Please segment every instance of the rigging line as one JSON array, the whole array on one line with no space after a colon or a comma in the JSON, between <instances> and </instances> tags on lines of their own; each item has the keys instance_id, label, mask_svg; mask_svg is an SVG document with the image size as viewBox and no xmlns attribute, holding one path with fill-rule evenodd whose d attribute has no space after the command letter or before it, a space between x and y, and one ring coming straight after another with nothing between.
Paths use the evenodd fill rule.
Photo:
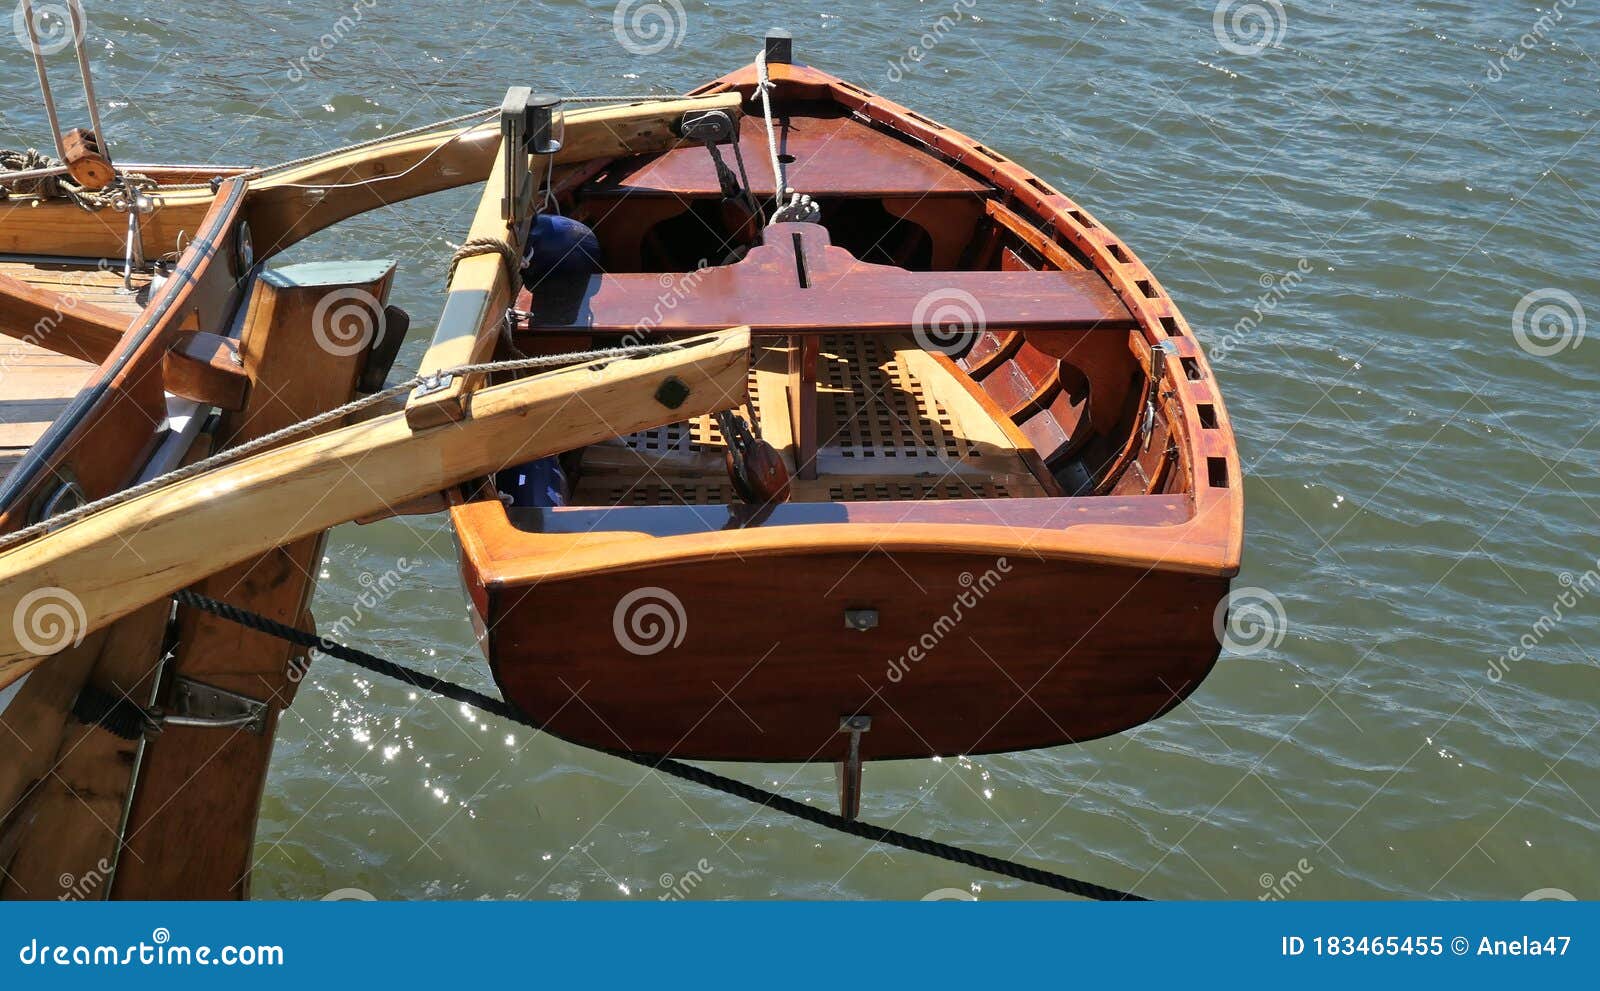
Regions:
<instances>
[{"instance_id":1,"label":"rigging line","mask_svg":"<svg viewBox=\"0 0 1600 991\"><path fill-rule=\"evenodd\" d=\"M451 376L528 370L669 352L681 349L677 343L639 345L462 365L414 376L402 382L218 453L212 456L56 515L27 527L0 536L0 550L58 529L89 515L124 503L160 488L236 461L282 441L400 396L425 383Z\"/></svg>"},{"instance_id":2,"label":"rigging line","mask_svg":"<svg viewBox=\"0 0 1600 991\"><path fill-rule=\"evenodd\" d=\"M1097 901L1149 901L1143 896L843 816L669 757L575 744L683 780L840 832ZM175 601L234 623L326 655L497 716L539 732L555 734L507 702L291 626L185 588L172 594Z\"/></svg>"}]
</instances>

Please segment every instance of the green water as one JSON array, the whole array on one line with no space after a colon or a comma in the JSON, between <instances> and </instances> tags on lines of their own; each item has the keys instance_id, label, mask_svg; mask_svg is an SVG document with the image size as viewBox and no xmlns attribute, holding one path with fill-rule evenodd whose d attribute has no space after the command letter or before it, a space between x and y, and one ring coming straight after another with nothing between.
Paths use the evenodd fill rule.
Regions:
<instances>
[{"instance_id":1,"label":"green water","mask_svg":"<svg viewBox=\"0 0 1600 991\"><path fill-rule=\"evenodd\" d=\"M770 23L793 29L798 56L960 129L1025 165L1091 209L1152 266L1212 352L1247 466L1248 532L1241 588L1283 615L1241 641L1187 704L1139 731L1067 750L869 767L865 818L1162 898L1516 898L1547 887L1600 898L1600 588L1591 584L1600 554L1600 340L1581 339L1600 314L1600 14L1573 3L1243 3L1213 4L928 2L816 7L689 1L663 4L661 51L636 55L617 39L611 3L340 3L297 6L252 2L93 5L91 35L113 149L125 158L265 164L493 104L512 82L568 93L679 92L750 59ZM282 725L260 822L255 895L312 899L348 887L389 898L911 898L955 888L986 898L1041 898L1041 890L826 833L320 662ZM432 517L339 528L330 539L315 611L328 629L375 577L410 562L397 593L354 623L353 643L490 690L471 636L448 527ZM478 195L469 189L369 214L294 250L293 257L395 257L401 265L393 299L415 318L401 366L414 367L439 311L441 275ZM26 58L14 48L3 59L5 146L44 142ZM832 768L718 768L820 805L833 803Z\"/></svg>"}]
</instances>

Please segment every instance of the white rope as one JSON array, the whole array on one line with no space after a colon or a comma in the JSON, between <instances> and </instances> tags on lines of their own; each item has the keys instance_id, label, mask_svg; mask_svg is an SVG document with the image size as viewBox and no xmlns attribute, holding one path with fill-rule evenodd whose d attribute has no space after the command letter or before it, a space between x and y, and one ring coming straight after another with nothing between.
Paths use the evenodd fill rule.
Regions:
<instances>
[{"instance_id":1,"label":"white rope","mask_svg":"<svg viewBox=\"0 0 1600 991\"><path fill-rule=\"evenodd\" d=\"M779 153L773 121L770 92L775 87L768 76L767 54L764 46L757 56L758 77L757 90L761 98L769 155L775 182L774 205L774 213L781 206L787 188L782 164Z\"/></svg>"},{"instance_id":2,"label":"white rope","mask_svg":"<svg viewBox=\"0 0 1600 991\"><path fill-rule=\"evenodd\" d=\"M41 522L0 537L0 550L58 529L87 516L127 502L153 491L236 461L256 452L406 393L419 386L449 376L518 371L667 352L680 349L677 344L650 344L456 366L425 375L417 375L403 382L223 451L217 454L60 514Z\"/></svg>"}]
</instances>

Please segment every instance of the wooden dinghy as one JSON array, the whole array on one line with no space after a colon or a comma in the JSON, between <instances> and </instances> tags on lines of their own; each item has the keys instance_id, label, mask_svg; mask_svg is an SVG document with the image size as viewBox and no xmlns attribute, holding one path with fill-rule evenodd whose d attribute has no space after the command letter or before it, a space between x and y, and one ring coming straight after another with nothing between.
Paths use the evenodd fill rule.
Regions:
<instances>
[{"instance_id":1,"label":"wooden dinghy","mask_svg":"<svg viewBox=\"0 0 1600 991\"><path fill-rule=\"evenodd\" d=\"M486 652L505 696L560 735L593 746L702 759L804 761L927 757L1048 747L1113 734L1161 715L1197 688L1220 652L1213 617L1240 562L1242 481L1228 416L1197 340L1160 284L1127 245L1075 203L999 153L908 109L789 58L789 39L775 35L760 62L695 92L737 96L744 120L699 122L709 145L602 161L557 175L552 194L565 220L583 224L562 259L590 253L592 264L525 270L507 345L532 354L692 335L732 323L749 325L755 342L747 398L737 418L703 416L586 447L470 487L451 512ZM739 455L755 437L780 459L766 488L738 477ZM797 204L773 219L778 168L821 212ZM777 163L771 163L761 89L766 72Z\"/></svg>"}]
</instances>

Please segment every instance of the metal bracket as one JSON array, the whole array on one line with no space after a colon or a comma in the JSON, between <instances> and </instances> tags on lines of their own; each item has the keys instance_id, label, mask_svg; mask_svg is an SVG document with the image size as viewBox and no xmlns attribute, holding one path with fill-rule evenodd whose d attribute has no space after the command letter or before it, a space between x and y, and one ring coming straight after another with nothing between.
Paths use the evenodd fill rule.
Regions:
<instances>
[{"instance_id":1,"label":"metal bracket","mask_svg":"<svg viewBox=\"0 0 1600 991\"><path fill-rule=\"evenodd\" d=\"M422 382L412 391L413 398L420 398L444 391L451 386L454 376L450 374L435 373L424 378Z\"/></svg>"},{"instance_id":2,"label":"metal bracket","mask_svg":"<svg viewBox=\"0 0 1600 991\"><path fill-rule=\"evenodd\" d=\"M240 728L257 735L265 734L269 708L265 702L199 682L179 675L174 679L172 691L172 710L162 714L160 721L164 726L186 726L208 728Z\"/></svg>"},{"instance_id":3,"label":"metal bracket","mask_svg":"<svg viewBox=\"0 0 1600 991\"><path fill-rule=\"evenodd\" d=\"M854 821L859 815L861 793L862 763L860 751L861 734L871 729L871 716L859 715L840 717L839 732L848 732L850 736L846 761L835 764L839 787L841 816Z\"/></svg>"},{"instance_id":4,"label":"metal bracket","mask_svg":"<svg viewBox=\"0 0 1600 991\"><path fill-rule=\"evenodd\" d=\"M1165 374L1169 359L1177 355L1176 345L1169 341L1161 341L1151 347L1149 378L1150 384L1148 396L1141 425L1142 450L1148 450L1157 415L1156 399L1160 392L1160 384Z\"/></svg>"},{"instance_id":5,"label":"metal bracket","mask_svg":"<svg viewBox=\"0 0 1600 991\"><path fill-rule=\"evenodd\" d=\"M679 134L684 140L702 144L713 143L724 143L734 140L734 126L731 116L721 109L683 114L679 126Z\"/></svg>"}]
</instances>

